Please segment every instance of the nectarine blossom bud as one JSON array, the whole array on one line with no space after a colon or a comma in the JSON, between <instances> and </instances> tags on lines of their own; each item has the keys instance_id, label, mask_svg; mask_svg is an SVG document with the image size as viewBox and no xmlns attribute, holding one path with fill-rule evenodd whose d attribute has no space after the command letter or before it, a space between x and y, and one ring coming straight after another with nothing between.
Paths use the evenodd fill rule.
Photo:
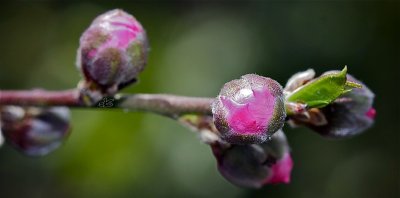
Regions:
<instances>
[{"instance_id":1,"label":"nectarine blossom bud","mask_svg":"<svg viewBox=\"0 0 400 198\"><path fill-rule=\"evenodd\" d=\"M374 97L375 97L374 93L364 84L356 79L352 76L348 74L347 79L348 81L357 83L362 85L362 88L355 88L351 91L342 95L336 100L332 103L325 107L321 109L322 114L324 115L326 120L326 124L321 126L317 126L308 124L309 127L316 131L320 134L327 137L338 138L352 137L353 136L359 134L364 131L373 125L376 112L373 106Z\"/></svg>"},{"instance_id":2,"label":"nectarine blossom bud","mask_svg":"<svg viewBox=\"0 0 400 198\"><path fill-rule=\"evenodd\" d=\"M1 122L0 124L0 148L2 146L4 142L4 138L2 134L1 127Z\"/></svg>"},{"instance_id":3,"label":"nectarine blossom bud","mask_svg":"<svg viewBox=\"0 0 400 198\"><path fill-rule=\"evenodd\" d=\"M219 143L212 145L212 151L217 160L219 172L229 181L236 185L246 187L259 188L267 184L286 183L290 182L291 171L293 166L293 162L289 152L289 148L288 143L284 134L282 131L278 131L273 135L271 140L261 144L243 145L232 145L229 147L224 147Z\"/></svg>"},{"instance_id":4,"label":"nectarine blossom bud","mask_svg":"<svg viewBox=\"0 0 400 198\"><path fill-rule=\"evenodd\" d=\"M278 130L283 127L286 115L284 104L284 98L282 88L279 83L272 79L253 74L248 74L241 77L241 79L231 81L226 83L215 100L212 105L212 111L215 125L220 132L223 139L229 143L236 144L250 144L261 143L265 141Z\"/></svg>"},{"instance_id":5,"label":"nectarine blossom bud","mask_svg":"<svg viewBox=\"0 0 400 198\"><path fill-rule=\"evenodd\" d=\"M86 31L82 35L80 39L80 46L78 50L77 61L77 66L81 71L87 82L94 83L89 85L94 86L99 89L108 94L113 94L120 89L136 81L139 73L143 70L147 60L148 48L148 43L145 31L140 23L131 15L119 9L115 9L107 12L97 17Z\"/></svg>"},{"instance_id":6,"label":"nectarine blossom bud","mask_svg":"<svg viewBox=\"0 0 400 198\"><path fill-rule=\"evenodd\" d=\"M44 109L33 107L24 108L16 106L5 106L1 112L1 122L2 124L1 129L7 143L8 143L19 151L29 156L42 156L47 154L59 147L68 136L69 132L69 112L68 108L62 107L56 107Z\"/></svg>"}]
</instances>

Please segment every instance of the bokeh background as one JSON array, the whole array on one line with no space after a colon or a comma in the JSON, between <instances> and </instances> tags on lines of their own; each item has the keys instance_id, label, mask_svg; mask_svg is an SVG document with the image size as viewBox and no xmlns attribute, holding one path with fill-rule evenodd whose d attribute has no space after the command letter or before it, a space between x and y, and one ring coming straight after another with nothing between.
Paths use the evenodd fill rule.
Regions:
<instances>
[{"instance_id":1,"label":"bokeh background","mask_svg":"<svg viewBox=\"0 0 400 198\"><path fill-rule=\"evenodd\" d=\"M295 165L290 185L275 185L256 190L239 188L226 181L217 171L215 161L209 148L197 139L196 134L169 119L152 114L76 109L72 111L73 134L62 148L44 158L30 158L22 155L5 145L0 149L0 197L27 197L31 198L54 197L258 197L294 197L299 198L322 197L386 197L400 197L399 111L400 23L400 4L395 2L360 2L332 1L325 3L319 1L303 2L237 2L233 3L193 2L161 2L96 1L87 2L73 1L31 1L17 2L9 1L0 5L0 89L20 89L43 88L57 90L74 87L80 78L74 64L79 37L94 17L110 9L121 8L134 15L145 27L150 38L151 50L148 66L140 78L140 83L123 91L128 92L170 93L185 95L215 97L224 83L247 73L255 73L274 78L282 84L294 73L312 67L319 73L348 66L349 72L366 83L376 94L377 117L375 126L363 134L352 139L337 141L327 140L306 129L284 128L290 142Z\"/></svg>"}]
</instances>

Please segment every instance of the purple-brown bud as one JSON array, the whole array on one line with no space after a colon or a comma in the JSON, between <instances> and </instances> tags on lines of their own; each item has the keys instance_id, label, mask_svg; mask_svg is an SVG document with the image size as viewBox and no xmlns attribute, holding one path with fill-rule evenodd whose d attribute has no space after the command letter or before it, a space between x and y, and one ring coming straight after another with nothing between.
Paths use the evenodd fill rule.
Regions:
<instances>
[{"instance_id":1,"label":"purple-brown bud","mask_svg":"<svg viewBox=\"0 0 400 198\"><path fill-rule=\"evenodd\" d=\"M143 70L147 61L148 47L148 40L144 29L140 23L131 15L119 9L115 9L107 12L97 17L86 31L82 35L80 39L80 46L78 50L77 61L77 66L81 71L86 81L93 86L105 93L109 94L113 94L120 89L136 81L139 73Z\"/></svg>"},{"instance_id":2,"label":"purple-brown bud","mask_svg":"<svg viewBox=\"0 0 400 198\"><path fill-rule=\"evenodd\" d=\"M373 109L374 94L367 86L352 76L347 73L347 83L355 83L361 85L361 88L354 88L350 91L342 95L333 102L322 108L313 108L299 112L291 117L291 123L295 125L303 125L307 126L325 137L336 138L345 138L354 136L364 131L373 125L376 112L374 108ZM330 71L323 74L322 76L334 73L340 71ZM287 107L295 110L295 106L291 106L288 102ZM299 105L298 103L293 105Z\"/></svg>"},{"instance_id":3,"label":"purple-brown bud","mask_svg":"<svg viewBox=\"0 0 400 198\"><path fill-rule=\"evenodd\" d=\"M348 74L347 79L348 81L357 83L362 85L362 88L355 88L351 91L342 95L336 100L331 104L321 109L322 114L324 115L326 120L326 124L321 126L309 125L308 126L322 135L327 137L336 138L342 138L351 137L361 133L373 125L376 112L373 106L374 97L375 97L374 93L364 84L356 79L352 76Z\"/></svg>"},{"instance_id":4,"label":"purple-brown bud","mask_svg":"<svg viewBox=\"0 0 400 198\"><path fill-rule=\"evenodd\" d=\"M283 131L278 131L273 135L271 140L261 144L243 145L232 145L229 147L225 147L219 143L212 145L212 151L217 160L218 165L218 169L222 176L232 183L236 185L244 187L259 188L267 184L286 183L290 182L291 171L293 166L293 162L289 152L289 146Z\"/></svg>"},{"instance_id":5,"label":"purple-brown bud","mask_svg":"<svg viewBox=\"0 0 400 198\"><path fill-rule=\"evenodd\" d=\"M22 153L31 156L43 156L53 151L59 147L69 135L69 109L65 107L56 107L43 109L41 108L32 107L24 108L16 106L5 106L1 112L1 122L2 124L1 129L7 143Z\"/></svg>"},{"instance_id":6,"label":"purple-brown bud","mask_svg":"<svg viewBox=\"0 0 400 198\"><path fill-rule=\"evenodd\" d=\"M252 144L261 143L265 141L278 130L283 127L286 115L284 104L284 98L281 85L273 79L252 74L248 74L241 77L241 79L231 81L226 83L215 100L212 105L212 111L215 125L220 132L223 139L228 142L234 144Z\"/></svg>"}]
</instances>

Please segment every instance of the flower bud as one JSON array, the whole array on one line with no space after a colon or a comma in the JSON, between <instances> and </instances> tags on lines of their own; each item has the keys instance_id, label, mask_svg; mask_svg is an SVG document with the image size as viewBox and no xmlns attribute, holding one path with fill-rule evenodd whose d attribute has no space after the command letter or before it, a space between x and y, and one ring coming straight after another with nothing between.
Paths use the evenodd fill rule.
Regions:
<instances>
[{"instance_id":1,"label":"flower bud","mask_svg":"<svg viewBox=\"0 0 400 198\"><path fill-rule=\"evenodd\" d=\"M282 88L279 83L269 78L260 76L253 74L248 74L241 77L241 79L231 81L226 83L215 100L212 105L212 111L215 125L220 132L222 138L229 143L236 144L252 144L264 142L278 130L283 127L286 115L284 104L284 98Z\"/></svg>"},{"instance_id":2,"label":"flower bud","mask_svg":"<svg viewBox=\"0 0 400 198\"><path fill-rule=\"evenodd\" d=\"M321 109L320 108L321 115L323 115L326 123L322 125L317 125L310 123L304 123L309 127L325 137L338 138L342 138L351 137L361 133L370 127L371 127L374 122L376 112L373 107L374 93L364 84L356 79L347 73L347 81L357 83L362 85L362 88L355 88L341 96L332 103ZM331 71L330 73L336 71Z\"/></svg>"},{"instance_id":3,"label":"flower bud","mask_svg":"<svg viewBox=\"0 0 400 198\"><path fill-rule=\"evenodd\" d=\"M42 156L47 154L58 148L69 135L69 109L65 107L56 107L44 109L33 107L24 108L15 106L5 106L1 112L1 120L2 124L1 129L5 138L6 142L22 153L31 156Z\"/></svg>"},{"instance_id":4,"label":"flower bud","mask_svg":"<svg viewBox=\"0 0 400 198\"><path fill-rule=\"evenodd\" d=\"M1 148L4 142L4 138L2 134L1 127L1 122L0 124L0 148Z\"/></svg>"},{"instance_id":5,"label":"flower bud","mask_svg":"<svg viewBox=\"0 0 400 198\"><path fill-rule=\"evenodd\" d=\"M97 17L86 31L82 35L80 39L80 45L77 56L77 66L83 74L84 78L90 87L95 87L105 93L109 94L113 94L120 89L136 81L139 73L143 70L147 60L148 46L147 36L141 24L131 15L119 9L115 9L107 12Z\"/></svg>"},{"instance_id":6,"label":"flower bud","mask_svg":"<svg viewBox=\"0 0 400 198\"><path fill-rule=\"evenodd\" d=\"M266 184L289 183L293 162L289 152L289 147L285 136L282 131L278 131L273 135L271 140L261 144L243 145L232 145L229 147L224 147L220 144L212 145L212 151L217 160L219 173L229 181L236 185L244 187L259 188Z\"/></svg>"}]
</instances>

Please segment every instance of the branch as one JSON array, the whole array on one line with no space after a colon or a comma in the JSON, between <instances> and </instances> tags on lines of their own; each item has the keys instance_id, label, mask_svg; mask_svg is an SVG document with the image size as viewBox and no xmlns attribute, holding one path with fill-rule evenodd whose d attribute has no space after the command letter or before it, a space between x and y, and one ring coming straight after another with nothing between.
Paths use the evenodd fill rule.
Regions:
<instances>
[{"instance_id":1,"label":"branch","mask_svg":"<svg viewBox=\"0 0 400 198\"><path fill-rule=\"evenodd\" d=\"M193 114L212 115L211 110L211 105L213 98L190 97L173 95L163 94L135 94L131 95L118 95L115 97L118 108L122 108L137 111L148 111L172 117L173 118L177 118L182 115L187 114Z\"/></svg>"},{"instance_id":2,"label":"branch","mask_svg":"<svg viewBox=\"0 0 400 198\"><path fill-rule=\"evenodd\" d=\"M0 106L5 105L31 106L63 106L78 107L82 107L83 103L80 100L79 94L80 95L78 90L53 91L37 90L10 90L4 91L6 90L0 90Z\"/></svg>"},{"instance_id":3,"label":"branch","mask_svg":"<svg viewBox=\"0 0 400 198\"><path fill-rule=\"evenodd\" d=\"M12 90L8 91L0 91L0 106L7 105L32 106L62 106L88 108L119 108L137 111L151 112L171 117L175 119L182 115L191 113L194 114L211 115L211 104L213 99L211 98L190 97L164 94L138 94L126 95L120 94L113 97L106 97L94 105L86 105L81 99L79 90L54 91L36 90L30 90L16 91Z\"/></svg>"}]
</instances>

